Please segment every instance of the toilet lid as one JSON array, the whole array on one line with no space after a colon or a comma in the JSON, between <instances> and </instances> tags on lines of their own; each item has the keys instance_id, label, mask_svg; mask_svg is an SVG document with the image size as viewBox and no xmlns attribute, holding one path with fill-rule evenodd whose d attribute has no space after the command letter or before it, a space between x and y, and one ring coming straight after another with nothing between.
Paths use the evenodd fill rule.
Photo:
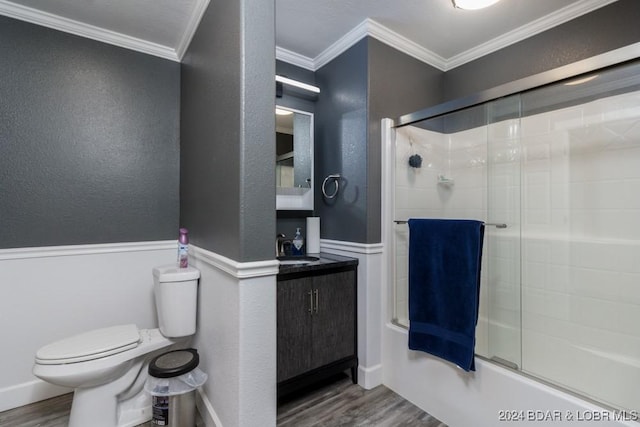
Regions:
<instances>
[{"instance_id":1,"label":"toilet lid","mask_svg":"<svg viewBox=\"0 0 640 427\"><path fill-rule=\"evenodd\" d=\"M94 330L51 343L39 349L36 355L36 362L42 364L56 364L73 363L97 359L122 352L137 347L140 340L140 335L136 324L128 324Z\"/></svg>"}]
</instances>

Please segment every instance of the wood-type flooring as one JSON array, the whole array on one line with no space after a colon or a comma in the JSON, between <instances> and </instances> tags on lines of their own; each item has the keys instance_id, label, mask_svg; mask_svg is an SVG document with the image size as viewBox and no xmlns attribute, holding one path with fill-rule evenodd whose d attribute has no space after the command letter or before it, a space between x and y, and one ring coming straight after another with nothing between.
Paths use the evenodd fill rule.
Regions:
<instances>
[{"instance_id":1,"label":"wood-type flooring","mask_svg":"<svg viewBox=\"0 0 640 427\"><path fill-rule=\"evenodd\" d=\"M277 425L284 427L302 427L313 426L336 427L340 426L351 427L447 427L446 425L382 385L370 390L366 390L357 385L352 384L350 378L343 376L336 381L328 383L314 390L298 395L287 401L281 402L278 408Z\"/></svg>"},{"instance_id":2,"label":"wood-type flooring","mask_svg":"<svg viewBox=\"0 0 640 427\"><path fill-rule=\"evenodd\" d=\"M278 407L277 426L286 427L302 427L313 426L336 427L342 426L347 427L447 427L447 426L382 385L371 390L366 390L352 383L348 377L340 376L313 389L298 393L280 402ZM72 400L72 393L0 413L0 427L66 427ZM139 427L152 427L152 423L148 422Z\"/></svg>"}]
</instances>

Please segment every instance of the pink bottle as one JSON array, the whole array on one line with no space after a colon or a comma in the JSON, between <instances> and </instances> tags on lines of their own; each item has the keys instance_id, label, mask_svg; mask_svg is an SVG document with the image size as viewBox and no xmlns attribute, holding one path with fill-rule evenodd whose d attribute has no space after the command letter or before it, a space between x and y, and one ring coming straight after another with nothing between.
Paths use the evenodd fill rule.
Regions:
<instances>
[{"instance_id":1,"label":"pink bottle","mask_svg":"<svg viewBox=\"0 0 640 427\"><path fill-rule=\"evenodd\" d=\"M189 241L188 236L188 230L185 228L180 228L179 231L180 233L178 241L178 268L188 268L188 245Z\"/></svg>"}]
</instances>

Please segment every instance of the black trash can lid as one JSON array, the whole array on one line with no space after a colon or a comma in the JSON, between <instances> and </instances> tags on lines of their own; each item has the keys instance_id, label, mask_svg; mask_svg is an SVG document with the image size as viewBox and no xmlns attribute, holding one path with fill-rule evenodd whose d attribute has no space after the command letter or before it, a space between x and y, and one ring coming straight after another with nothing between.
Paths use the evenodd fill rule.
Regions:
<instances>
[{"instance_id":1,"label":"black trash can lid","mask_svg":"<svg viewBox=\"0 0 640 427\"><path fill-rule=\"evenodd\" d=\"M148 371L149 375L158 378L170 378L179 376L189 372L196 368L199 363L199 356L196 349L184 349L182 350L176 350L164 353L156 357L150 362Z\"/></svg>"}]
</instances>

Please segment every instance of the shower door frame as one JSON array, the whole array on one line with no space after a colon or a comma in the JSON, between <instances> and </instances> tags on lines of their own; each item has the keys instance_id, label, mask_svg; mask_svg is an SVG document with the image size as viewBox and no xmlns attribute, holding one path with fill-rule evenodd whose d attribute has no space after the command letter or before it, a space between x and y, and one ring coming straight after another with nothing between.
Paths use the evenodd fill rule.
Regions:
<instances>
[{"instance_id":1,"label":"shower door frame","mask_svg":"<svg viewBox=\"0 0 640 427\"><path fill-rule=\"evenodd\" d=\"M434 118L501 98L538 88L606 68L611 67L635 60L640 59L640 42L631 45L610 51L606 53L527 77L467 96L400 116L393 121L393 128L401 127L425 120Z\"/></svg>"}]
</instances>

